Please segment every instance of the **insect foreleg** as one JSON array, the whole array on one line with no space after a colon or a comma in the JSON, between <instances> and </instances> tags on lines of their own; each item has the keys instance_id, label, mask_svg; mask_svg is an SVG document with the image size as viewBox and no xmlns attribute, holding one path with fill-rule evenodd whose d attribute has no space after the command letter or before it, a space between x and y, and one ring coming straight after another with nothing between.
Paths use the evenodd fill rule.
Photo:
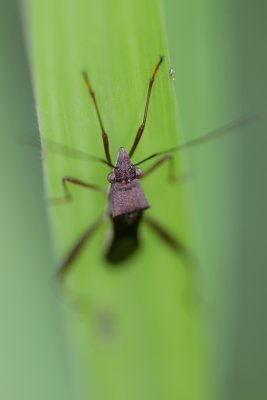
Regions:
<instances>
[{"instance_id":1,"label":"insect foreleg","mask_svg":"<svg viewBox=\"0 0 267 400\"><path fill-rule=\"evenodd\" d=\"M88 183L83 181L79 179L68 176L66 176L62 178L62 182L64 191L64 196L50 199L49 201L51 205L55 205L70 201L72 198L67 183L72 183L85 188L95 190L101 192L105 194L106 192L106 188L93 184Z\"/></svg>"}]
</instances>

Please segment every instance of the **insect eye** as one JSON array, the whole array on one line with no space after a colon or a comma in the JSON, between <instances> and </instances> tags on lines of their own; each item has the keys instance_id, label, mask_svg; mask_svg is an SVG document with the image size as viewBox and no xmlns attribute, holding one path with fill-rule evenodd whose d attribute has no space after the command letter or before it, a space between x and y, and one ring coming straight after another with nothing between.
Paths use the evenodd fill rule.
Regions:
<instances>
[{"instance_id":1,"label":"insect eye","mask_svg":"<svg viewBox=\"0 0 267 400\"><path fill-rule=\"evenodd\" d=\"M142 178L144 174L142 170L140 168L136 168L135 173L136 171L136 178L138 179Z\"/></svg>"},{"instance_id":2,"label":"insect eye","mask_svg":"<svg viewBox=\"0 0 267 400\"><path fill-rule=\"evenodd\" d=\"M109 183L115 183L116 181L116 177L114 171L110 172L112 173L109 173L107 178Z\"/></svg>"}]
</instances>

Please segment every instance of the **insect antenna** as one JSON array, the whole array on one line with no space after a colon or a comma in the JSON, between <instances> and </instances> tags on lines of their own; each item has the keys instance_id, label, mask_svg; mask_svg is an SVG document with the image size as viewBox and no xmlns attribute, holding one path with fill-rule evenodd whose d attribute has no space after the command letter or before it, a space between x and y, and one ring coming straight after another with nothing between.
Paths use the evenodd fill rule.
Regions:
<instances>
[{"instance_id":1,"label":"insect antenna","mask_svg":"<svg viewBox=\"0 0 267 400\"><path fill-rule=\"evenodd\" d=\"M135 166L139 165L149 160L161 155L168 153L172 153L177 152L184 149L200 145L208 142L230 133L231 133L236 129L251 123L259 118L259 114L251 114L247 116L237 120L231 122L227 124L208 133L171 148L163 151L156 152L137 163L135 163Z\"/></svg>"},{"instance_id":2,"label":"insect antenna","mask_svg":"<svg viewBox=\"0 0 267 400\"><path fill-rule=\"evenodd\" d=\"M164 57L162 55L155 67L151 77L149 83L146 101L144 113L142 122L140 126L139 127L132 146L129 152L129 156L132 157L142 136L144 129L145 129L148 111L150 100L151 93L156 75L159 69L159 68L163 61Z\"/></svg>"},{"instance_id":3,"label":"insect antenna","mask_svg":"<svg viewBox=\"0 0 267 400\"><path fill-rule=\"evenodd\" d=\"M97 116L100 126L102 134L102 138L107 162L112 165L111 158L109 148L109 141L108 136L104 128L104 127L101 115L99 109L94 90L93 90L90 82L88 76L87 72L83 69L82 73L84 80L95 107L96 112Z\"/></svg>"}]
</instances>

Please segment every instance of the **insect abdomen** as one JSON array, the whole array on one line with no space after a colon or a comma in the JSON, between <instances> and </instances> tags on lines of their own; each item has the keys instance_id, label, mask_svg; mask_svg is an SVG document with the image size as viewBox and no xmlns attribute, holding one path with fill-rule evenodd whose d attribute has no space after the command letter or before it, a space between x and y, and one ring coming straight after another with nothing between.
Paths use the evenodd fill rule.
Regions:
<instances>
[{"instance_id":1,"label":"insect abdomen","mask_svg":"<svg viewBox=\"0 0 267 400\"><path fill-rule=\"evenodd\" d=\"M109 246L106 254L106 258L110 263L115 264L120 263L132 255L139 246L138 231L139 224L141 220L142 216L142 211L121 215L112 219L113 227L113 235L110 246Z\"/></svg>"}]
</instances>

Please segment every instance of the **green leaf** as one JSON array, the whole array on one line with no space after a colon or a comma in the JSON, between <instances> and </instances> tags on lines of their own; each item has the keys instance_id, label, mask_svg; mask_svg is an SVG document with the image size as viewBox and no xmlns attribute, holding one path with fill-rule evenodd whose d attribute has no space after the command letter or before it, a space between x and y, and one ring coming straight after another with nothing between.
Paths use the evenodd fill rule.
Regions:
<instances>
[{"instance_id":1,"label":"green leaf","mask_svg":"<svg viewBox=\"0 0 267 400\"><path fill-rule=\"evenodd\" d=\"M133 159L137 162L157 151L166 149L180 142L176 102L172 81L169 76L170 63L161 2L153 0L139 1L105 0L96 2L61 0L28 0L25 9L27 31L41 136L44 143L44 174L48 198L63 196L61 178L66 175L75 177L94 184L109 186L106 177L110 170L105 165L55 154L45 147L46 138L103 158L104 153L100 129L92 101L82 78L81 71L86 69L97 97L105 128L109 135L111 155L114 163L119 146L130 149L143 115L149 79L160 55L166 56L154 84L145 132ZM206 371L201 326L197 308L191 309L187 302L189 270L192 266L172 251L146 226L141 227L141 248L135 256L121 266L111 268L104 259L105 237L112 227L108 218L75 261L66 279L66 284L76 292L79 311L67 306L67 312L82 376L86 382L86 391L93 393L94 399L189 399L206 400ZM194 249L186 185L171 185L166 181L167 170L165 165L142 182L151 208L148 213L169 229L189 250ZM105 209L107 200L99 193L72 186L73 202L49 208L58 263L65 256L79 236ZM187 168L181 154L175 157L175 169L177 174L185 172ZM190 295L197 289L192 286Z\"/></svg>"}]
</instances>

